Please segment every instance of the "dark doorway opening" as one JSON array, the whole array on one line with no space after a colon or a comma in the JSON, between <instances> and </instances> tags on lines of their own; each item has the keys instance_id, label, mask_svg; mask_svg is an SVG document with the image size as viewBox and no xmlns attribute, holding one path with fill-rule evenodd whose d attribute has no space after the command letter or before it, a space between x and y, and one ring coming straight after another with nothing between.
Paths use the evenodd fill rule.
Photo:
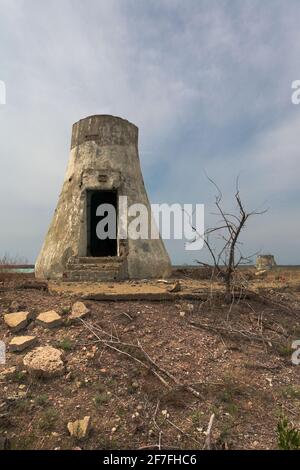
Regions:
<instances>
[{"instance_id":1,"label":"dark doorway opening","mask_svg":"<svg viewBox=\"0 0 300 470\"><path fill-rule=\"evenodd\" d=\"M109 190L99 190L95 191L88 191L87 194L87 256L98 257L117 256L117 223L116 225L113 236L109 235L106 239L99 239L97 232L97 226L102 219L107 219L107 211L102 215L97 215L97 210L101 204L109 204L114 207L117 215L117 191ZM105 226L105 231L107 231L108 225Z\"/></svg>"}]
</instances>

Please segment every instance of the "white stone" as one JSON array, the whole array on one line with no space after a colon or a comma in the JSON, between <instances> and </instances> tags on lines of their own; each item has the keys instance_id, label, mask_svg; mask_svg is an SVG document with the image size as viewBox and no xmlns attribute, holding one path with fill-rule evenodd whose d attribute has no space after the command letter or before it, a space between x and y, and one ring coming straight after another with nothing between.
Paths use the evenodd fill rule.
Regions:
<instances>
[{"instance_id":1,"label":"white stone","mask_svg":"<svg viewBox=\"0 0 300 470\"><path fill-rule=\"evenodd\" d=\"M39 314L36 320L37 323L45 327L49 328L53 328L61 325L62 321L61 317L56 311L52 310L50 311L44 312Z\"/></svg>"},{"instance_id":2,"label":"white stone","mask_svg":"<svg viewBox=\"0 0 300 470\"><path fill-rule=\"evenodd\" d=\"M12 331L16 332L26 327L30 319L30 313L28 312L15 312L13 313L5 314L4 317L4 321L7 325Z\"/></svg>"},{"instance_id":3,"label":"white stone","mask_svg":"<svg viewBox=\"0 0 300 470\"><path fill-rule=\"evenodd\" d=\"M72 311L70 316L70 320L74 320L82 318L84 318L90 311L83 302L77 301L79 302L74 303L72 307Z\"/></svg>"},{"instance_id":4,"label":"white stone","mask_svg":"<svg viewBox=\"0 0 300 470\"><path fill-rule=\"evenodd\" d=\"M37 347L31 352L26 355L23 360L24 365L27 369L30 374L37 377L53 377L58 376L63 374L65 369L63 359L62 361L63 352L50 346L46 346L44 347Z\"/></svg>"},{"instance_id":5,"label":"white stone","mask_svg":"<svg viewBox=\"0 0 300 470\"><path fill-rule=\"evenodd\" d=\"M36 337L34 336L18 336L16 337L15 337L10 341L9 346L10 351L15 352L20 352L32 346L36 341Z\"/></svg>"},{"instance_id":6,"label":"white stone","mask_svg":"<svg viewBox=\"0 0 300 470\"><path fill-rule=\"evenodd\" d=\"M88 435L90 428L91 424L91 420L90 416L85 416L83 419L74 421L75 422L69 422L67 425L68 430L71 436L77 439L84 439Z\"/></svg>"}]
</instances>

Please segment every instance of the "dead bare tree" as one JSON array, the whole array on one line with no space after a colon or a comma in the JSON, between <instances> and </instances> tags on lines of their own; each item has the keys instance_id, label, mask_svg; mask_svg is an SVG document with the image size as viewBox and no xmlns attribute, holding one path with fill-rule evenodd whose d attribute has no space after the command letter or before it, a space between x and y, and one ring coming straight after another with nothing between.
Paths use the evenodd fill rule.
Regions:
<instances>
[{"instance_id":1,"label":"dead bare tree","mask_svg":"<svg viewBox=\"0 0 300 470\"><path fill-rule=\"evenodd\" d=\"M194 242L198 237L202 238L212 260L212 265L197 259L198 264L208 267L213 267L213 273L215 274L225 282L225 288L226 292L225 297L228 302L232 301L233 282L238 266L251 263L252 258L258 253L247 256L243 256L240 246L241 244L239 240L241 233L246 226L246 223L251 216L264 214L267 210L254 210L250 212L246 211L240 195L239 184L239 178L236 179L235 201L237 205L235 213L227 212L223 207L223 196L221 190L213 180L208 177L209 181L213 184L217 191L215 199L215 205L218 211L212 215L220 217L216 226L206 229L202 237L193 226L193 230L197 233ZM211 240L212 235L221 238L221 245L219 249L214 247Z\"/></svg>"}]
</instances>

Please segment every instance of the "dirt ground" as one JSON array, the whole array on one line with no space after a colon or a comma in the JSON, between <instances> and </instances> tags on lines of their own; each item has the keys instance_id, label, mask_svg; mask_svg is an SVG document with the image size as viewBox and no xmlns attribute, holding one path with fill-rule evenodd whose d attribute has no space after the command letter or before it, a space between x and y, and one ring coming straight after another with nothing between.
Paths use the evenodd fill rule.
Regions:
<instances>
[{"instance_id":1,"label":"dirt ground","mask_svg":"<svg viewBox=\"0 0 300 470\"><path fill-rule=\"evenodd\" d=\"M64 317L63 326L50 330L31 322L24 332L37 336L39 347L48 344L63 350L66 367L64 375L56 378L40 379L32 378L25 369L22 361L27 351L20 353L7 352L6 364L0 366L0 447L10 446L15 449L159 449L200 449L204 446L207 428L211 415L215 415L212 429L211 446L217 449L278 449L277 425L283 414L295 428L300 428L300 385L299 366L291 364L292 341L300 338L300 270L279 268L258 279L252 272L248 277L250 295L236 298L232 305L225 304L220 294L223 289L223 284L204 279L183 269L174 273L174 278L167 283L157 281L117 283L81 284L49 283L49 290L26 275L0 279L0 339L7 344L13 336L2 319L5 312L29 310L35 318L38 313L54 309ZM92 428L86 440L76 441L68 435L67 423L90 415ZM83 299L90 312L84 325L81 321L71 325L68 318L73 302ZM146 297L142 300L122 300L122 294L138 293ZM115 296L106 300L87 300L90 295L110 293ZM147 300L147 293L159 293L163 299ZM14 366L15 372L1 377L1 372ZM170 292L179 283L180 289ZM114 345L118 350L112 349L107 345Z\"/></svg>"}]
</instances>

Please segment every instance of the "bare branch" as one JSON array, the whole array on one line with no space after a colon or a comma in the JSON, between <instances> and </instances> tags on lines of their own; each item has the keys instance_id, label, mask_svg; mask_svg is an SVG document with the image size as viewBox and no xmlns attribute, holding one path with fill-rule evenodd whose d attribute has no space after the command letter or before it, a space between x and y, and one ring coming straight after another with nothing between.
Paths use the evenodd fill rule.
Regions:
<instances>
[{"instance_id":1,"label":"bare branch","mask_svg":"<svg viewBox=\"0 0 300 470\"><path fill-rule=\"evenodd\" d=\"M217 211L214 215L221 217L216 226L208 228L203 235L198 234L193 226L195 232L203 241L213 262L214 267L217 273L225 280L226 290L226 297L230 300L232 296L231 292L232 288L232 283L236 270L239 265L251 263L251 258L255 255L247 256L243 255L239 247L241 243L239 239L242 231L245 229L247 220L254 215L261 215L267 212L267 209L260 211L256 210L249 212L245 210L244 205L241 198L239 186L239 175L236 179L236 188L234 197L237 205L237 213L232 213L223 209L222 201L223 195L219 187L213 179L206 174L207 178L216 189L217 193L215 200L215 204ZM218 251L214 248L209 237L212 236L222 239L222 246ZM202 261L197 262L203 266L210 266L209 264Z\"/></svg>"}]
</instances>

